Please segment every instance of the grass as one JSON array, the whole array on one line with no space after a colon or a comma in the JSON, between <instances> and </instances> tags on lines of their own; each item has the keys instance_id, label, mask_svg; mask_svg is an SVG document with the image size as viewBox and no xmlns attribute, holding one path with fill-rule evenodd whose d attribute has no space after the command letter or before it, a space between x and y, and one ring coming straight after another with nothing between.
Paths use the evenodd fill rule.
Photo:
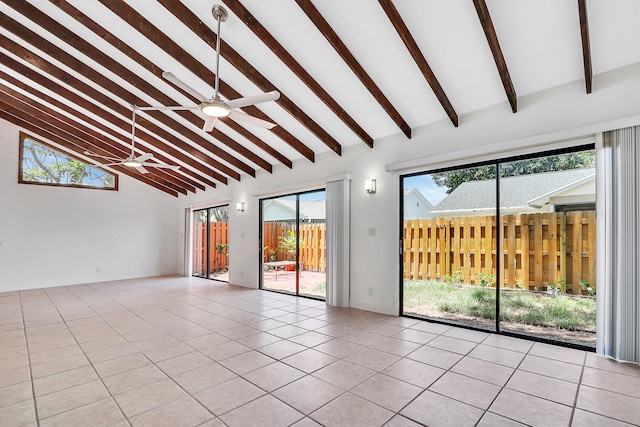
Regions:
<instances>
[{"instance_id":1,"label":"grass","mask_svg":"<svg viewBox=\"0 0 640 427\"><path fill-rule=\"evenodd\" d=\"M586 297L579 297L563 294L554 297L544 294L520 290L500 291L501 307L500 320L515 323L558 328L573 331L584 331L595 332L596 314L596 298ZM436 311L482 318L488 320L495 319L496 293L494 288L486 288L433 281L404 281L404 311L424 315Z\"/></svg>"}]
</instances>

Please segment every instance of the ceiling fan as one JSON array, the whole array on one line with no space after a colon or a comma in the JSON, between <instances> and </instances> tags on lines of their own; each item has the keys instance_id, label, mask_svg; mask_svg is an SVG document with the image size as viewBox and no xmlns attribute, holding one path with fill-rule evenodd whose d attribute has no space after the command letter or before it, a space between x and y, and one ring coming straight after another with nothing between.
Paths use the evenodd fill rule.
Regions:
<instances>
[{"instance_id":1,"label":"ceiling fan","mask_svg":"<svg viewBox=\"0 0 640 427\"><path fill-rule=\"evenodd\" d=\"M104 156L85 150L84 155L106 159L109 163L99 165L101 166L109 166L120 165L134 168L143 174L149 173L146 167L153 168L165 168L174 170L178 170L180 166L174 165L170 165L158 163L151 163L146 161L154 157L152 153L146 153L136 157L135 154L135 134L136 124L135 120L136 116L136 111L141 108L131 104L132 110L132 122L131 145L131 155L124 159L115 157Z\"/></svg>"},{"instance_id":2,"label":"ceiling fan","mask_svg":"<svg viewBox=\"0 0 640 427\"><path fill-rule=\"evenodd\" d=\"M228 117L235 121L241 121L269 129L277 125L275 124L244 113L234 109L254 105L260 103L277 100L281 94L277 91L273 91L252 96L239 98L227 101L223 101L219 96L219 76L220 54L220 42L221 38L220 33L221 22L226 21L228 14L227 10L220 5L214 5L212 9L212 13L217 22L216 61L214 88L214 93L212 97L208 98L180 80L172 72L163 72L162 76L167 80L199 100L200 104L192 107L186 106L148 107L140 108L144 109L175 110L200 110L208 116L203 127L203 131L210 132L214 129L219 117Z\"/></svg>"}]
</instances>

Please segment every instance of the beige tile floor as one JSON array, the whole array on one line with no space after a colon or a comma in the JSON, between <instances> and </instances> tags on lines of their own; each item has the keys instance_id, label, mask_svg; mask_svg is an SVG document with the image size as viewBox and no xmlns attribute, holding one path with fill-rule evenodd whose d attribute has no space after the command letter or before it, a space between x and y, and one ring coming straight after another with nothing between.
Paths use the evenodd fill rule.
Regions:
<instances>
[{"instance_id":1,"label":"beige tile floor","mask_svg":"<svg viewBox=\"0 0 640 427\"><path fill-rule=\"evenodd\" d=\"M640 366L620 364L586 352L404 318L388 316L355 309L335 309L317 301L263 291L251 290L196 278L162 277L0 293L0 426L8 426L269 426L502 426L617 426L640 425Z\"/></svg>"}]
</instances>

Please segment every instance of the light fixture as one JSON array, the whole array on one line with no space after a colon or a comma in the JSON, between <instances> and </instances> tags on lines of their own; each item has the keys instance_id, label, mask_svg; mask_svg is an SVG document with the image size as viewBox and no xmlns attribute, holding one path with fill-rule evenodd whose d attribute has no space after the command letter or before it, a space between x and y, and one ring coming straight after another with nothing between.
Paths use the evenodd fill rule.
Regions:
<instances>
[{"instance_id":1,"label":"light fixture","mask_svg":"<svg viewBox=\"0 0 640 427\"><path fill-rule=\"evenodd\" d=\"M237 202L236 204L236 208L238 212L244 212L245 210L245 203L243 202Z\"/></svg>"},{"instance_id":2,"label":"light fixture","mask_svg":"<svg viewBox=\"0 0 640 427\"><path fill-rule=\"evenodd\" d=\"M141 165L141 163L133 158L128 158L122 162L122 165L129 167L140 167Z\"/></svg>"},{"instance_id":3,"label":"light fixture","mask_svg":"<svg viewBox=\"0 0 640 427\"><path fill-rule=\"evenodd\" d=\"M231 108L218 98L217 98L210 102L205 102L200 105L201 111L210 116L217 117L225 117L229 115L231 111Z\"/></svg>"},{"instance_id":4,"label":"light fixture","mask_svg":"<svg viewBox=\"0 0 640 427\"><path fill-rule=\"evenodd\" d=\"M374 179L369 179L365 180L365 190L368 194L372 194L376 192L376 180Z\"/></svg>"}]
</instances>

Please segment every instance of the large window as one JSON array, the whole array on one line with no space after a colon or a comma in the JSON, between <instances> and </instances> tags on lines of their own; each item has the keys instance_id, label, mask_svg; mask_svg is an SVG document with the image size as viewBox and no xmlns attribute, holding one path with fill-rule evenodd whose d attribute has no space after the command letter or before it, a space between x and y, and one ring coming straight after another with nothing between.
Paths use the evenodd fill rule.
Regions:
<instances>
[{"instance_id":1,"label":"large window","mask_svg":"<svg viewBox=\"0 0 640 427\"><path fill-rule=\"evenodd\" d=\"M20 133L19 183L30 184L60 186L113 190L118 190L118 176L97 167L89 165L34 138Z\"/></svg>"},{"instance_id":2,"label":"large window","mask_svg":"<svg viewBox=\"0 0 640 427\"><path fill-rule=\"evenodd\" d=\"M261 245L262 249L261 288L276 291L315 298L326 299L326 192L322 190L261 200Z\"/></svg>"},{"instance_id":3,"label":"large window","mask_svg":"<svg viewBox=\"0 0 640 427\"><path fill-rule=\"evenodd\" d=\"M488 330L528 336L586 347L595 347L596 274L595 253L595 153L593 149L502 160L468 167L422 173L403 177L403 220L402 313Z\"/></svg>"}]
</instances>

